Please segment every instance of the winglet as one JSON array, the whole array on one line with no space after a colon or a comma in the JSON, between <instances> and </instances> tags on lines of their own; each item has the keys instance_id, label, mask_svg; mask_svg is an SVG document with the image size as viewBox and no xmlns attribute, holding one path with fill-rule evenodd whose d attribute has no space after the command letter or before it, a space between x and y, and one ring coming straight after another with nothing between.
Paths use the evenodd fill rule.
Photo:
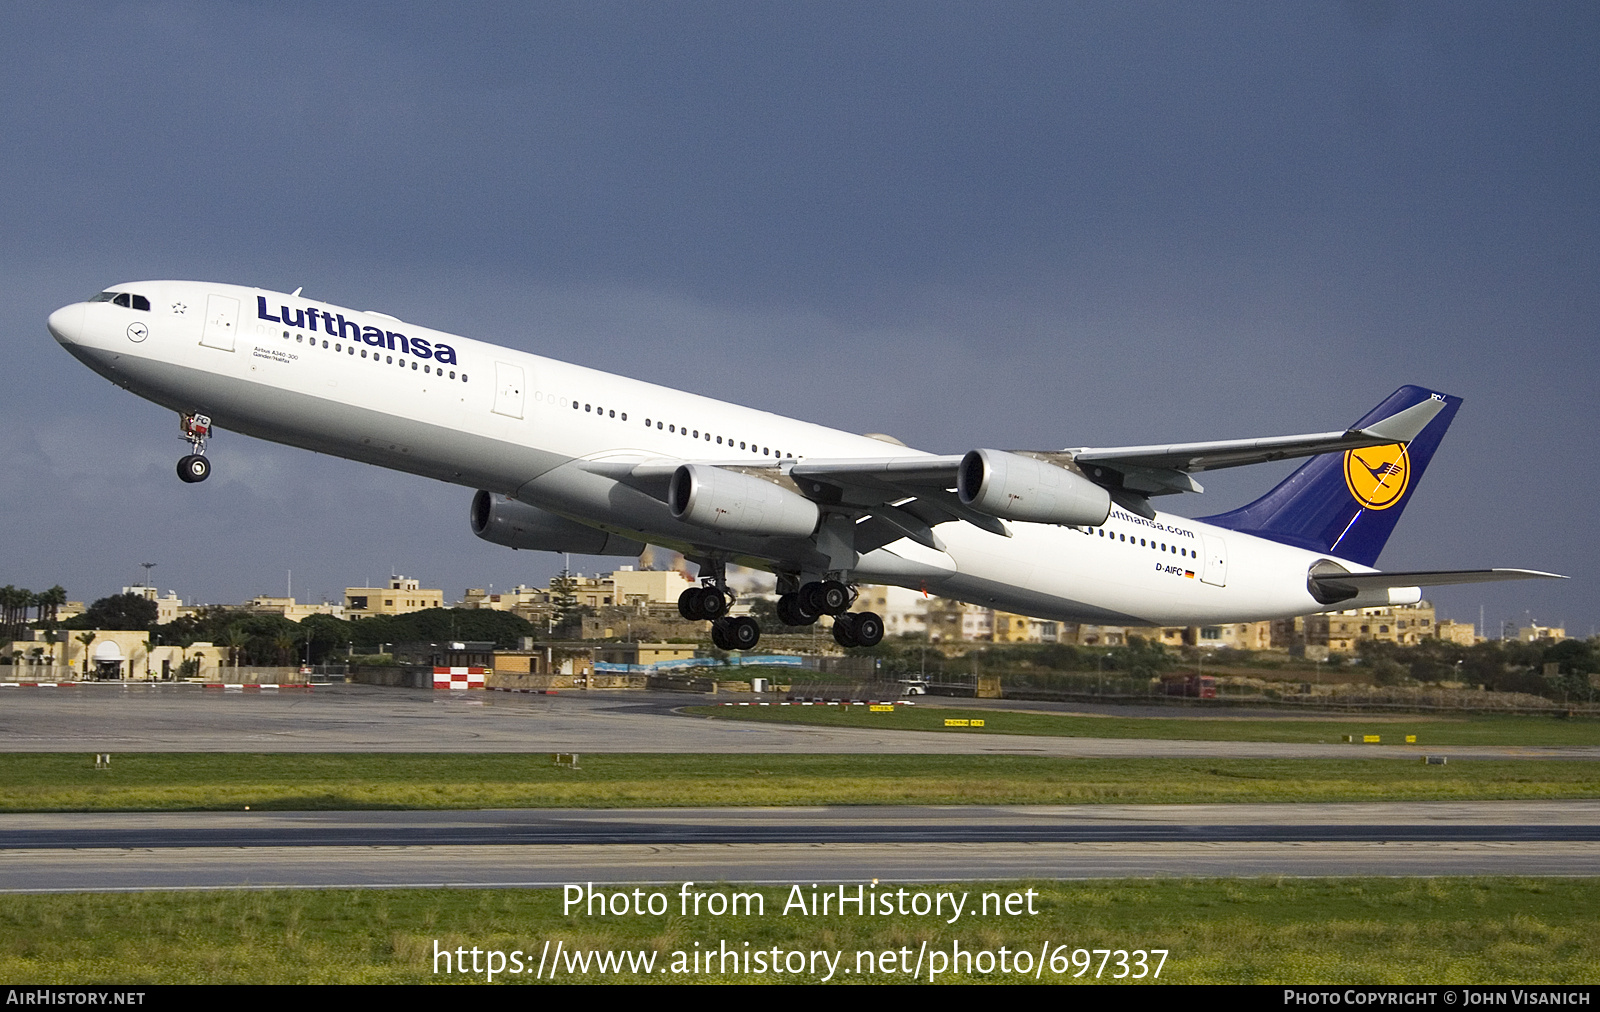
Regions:
<instances>
[{"instance_id":1,"label":"winglet","mask_svg":"<svg viewBox=\"0 0 1600 1012\"><path fill-rule=\"evenodd\" d=\"M1352 435L1364 435L1380 439L1387 443L1410 443L1420 434L1439 412L1446 408L1446 398L1440 394L1434 394L1429 398L1364 427L1352 431Z\"/></svg>"}]
</instances>

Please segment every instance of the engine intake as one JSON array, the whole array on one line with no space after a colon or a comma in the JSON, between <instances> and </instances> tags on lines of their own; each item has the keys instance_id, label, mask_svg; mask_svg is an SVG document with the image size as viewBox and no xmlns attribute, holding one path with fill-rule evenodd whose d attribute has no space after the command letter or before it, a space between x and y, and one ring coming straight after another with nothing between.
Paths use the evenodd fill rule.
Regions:
<instances>
[{"instance_id":1,"label":"engine intake","mask_svg":"<svg viewBox=\"0 0 1600 1012\"><path fill-rule=\"evenodd\" d=\"M638 557L645 548L643 543L595 529L519 501L500 498L480 489L471 501L470 522L473 533L484 540L515 549L604 556Z\"/></svg>"},{"instance_id":2,"label":"engine intake","mask_svg":"<svg viewBox=\"0 0 1600 1012\"><path fill-rule=\"evenodd\" d=\"M816 528L820 515L817 504L793 491L753 475L702 464L684 464L674 472L669 489L668 503L673 516L688 523L714 530L764 536L809 537Z\"/></svg>"},{"instance_id":3,"label":"engine intake","mask_svg":"<svg viewBox=\"0 0 1600 1012\"><path fill-rule=\"evenodd\" d=\"M1077 526L1100 526L1108 518L1112 499L1106 489L1067 469L1039 459L993 449L977 449L965 454L958 471L957 490L962 503L983 513L1009 520Z\"/></svg>"}]
</instances>

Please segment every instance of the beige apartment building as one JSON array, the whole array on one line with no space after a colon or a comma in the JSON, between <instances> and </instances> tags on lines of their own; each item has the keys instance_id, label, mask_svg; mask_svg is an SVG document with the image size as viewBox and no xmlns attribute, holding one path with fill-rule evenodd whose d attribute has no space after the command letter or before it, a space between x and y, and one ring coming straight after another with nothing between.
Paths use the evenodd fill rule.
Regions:
<instances>
[{"instance_id":1,"label":"beige apartment building","mask_svg":"<svg viewBox=\"0 0 1600 1012\"><path fill-rule=\"evenodd\" d=\"M675 604L683 591L696 584L687 575L676 571L637 570L632 567L622 567L615 571L591 577L578 576L572 591L579 605L594 608L613 606L635 606L655 604Z\"/></svg>"},{"instance_id":2,"label":"beige apartment building","mask_svg":"<svg viewBox=\"0 0 1600 1012\"><path fill-rule=\"evenodd\" d=\"M400 576L390 577L386 587L346 587L343 609L346 617L353 618L375 615L398 615L417 611L444 607L443 590L421 588L418 580Z\"/></svg>"},{"instance_id":3,"label":"beige apartment building","mask_svg":"<svg viewBox=\"0 0 1600 1012\"><path fill-rule=\"evenodd\" d=\"M1436 636L1443 641L1462 646L1473 646L1478 640L1476 626L1472 623L1465 623L1448 620L1436 620L1434 627Z\"/></svg>"},{"instance_id":4,"label":"beige apartment building","mask_svg":"<svg viewBox=\"0 0 1600 1012\"><path fill-rule=\"evenodd\" d=\"M495 593L483 588L467 588L461 604L462 608L481 609L513 612L520 608L527 608L548 604L550 599L549 590L518 585L510 591Z\"/></svg>"},{"instance_id":5,"label":"beige apartment building","mask_svg":"<svg viewBox=\"0 0 1600 1012\"><path fill-rule=\"evenodd\" d=\"M694 585L694 581L684 574L673 570L638 570L631 567L622 567L612 572L592 576L574 575L572 590L577 606L595 608L676 603L683 591ZM481 588L468 588L462 603L463 607L509 611L534 610L552 605L553 588L538 589L519 585L509 592L493 593Z\"/></svg>"},{"instance_id":6,"label":"beige apartment building","mask_svg":"<svg viewBox=\"0 0 1600 1012\"><path fill-rule=\"evenodd\" d=\"M1409 647L1436 635L1435 610L1431 602L1423 601L1415 605L1396 605L1345 610L1312 615L1293 620L1306 647L1323 647L1330 651L1344 653L1352 652L1358 643L1364 641L1389 642Z\"/></svg>"},{"instance_id":7,"label":"beige apartment building","mask_svg":"<svg viewBox=\"0 0 1600 1012\"><path fill-rule=\"evenodd\" d=\"M1524 643L1547 642L1559 641L1568 638L1564 628L1540 626L1536 624L1518 628L1518 640Z\"/></svg>"},{"instance_id":8,"label":"beige apartment building","mask_svg":"<svg viewBox=\"0 0 1600 1012\"><path fill-rule=\"evenodd\" d=\"M255 614L278 615L297 623L312 615L327 615L337 618L343 618L345 609L343 605L329 603L315 604L301 604L291 597L281 597L266 595L258 595L243 606L243 610ZM346 594L357 588L348 588Z\"/></svg>"}]
</instances>

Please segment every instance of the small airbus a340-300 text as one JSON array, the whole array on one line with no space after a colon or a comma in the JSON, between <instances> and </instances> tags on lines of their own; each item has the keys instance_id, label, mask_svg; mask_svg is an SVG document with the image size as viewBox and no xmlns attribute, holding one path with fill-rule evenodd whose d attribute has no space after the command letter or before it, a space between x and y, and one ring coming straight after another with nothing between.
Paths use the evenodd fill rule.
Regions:
<instances>
[{"instance_id":1,"label":"small airbus a340-300 text","mask_svg":"<svg viewBox=\"0 0 1600 1012\"><path fill-rule=\"evenodd\" d=\"M914 450L885 435L858 435L411 325L390 316L252 288L180 280L121 284L50 314L48 330L70 353L117 385L177 412L192 451L177 466L184 482L204 481L212 468L205 449L215 427L475 488L469 520L478 537L516 549L632 557L652 543L678 552L699 565L700 579L678 602L685 618L711 621L713 640L726 649L749 649L762 634L754 618L729 615L728 563L775 573L781 622L803 627L828 614L840 644L871 646L884 635L881 616L853 609L858 581L891 584L1041 618L1101 624L1204 625L1418 601L1424 586L1551 576L1527 570L1379 572L1372 567L1461 403L1456 396L1405 385L1345 430L1304 435L1143 446L1026 450L977 449L949 457ZM1197 472L1299 456L1310 459L1259 500L1230 512L1193 520L1160 512L1150 505L1155 496L1200 491Z\"/></svg>"}]
</instances>

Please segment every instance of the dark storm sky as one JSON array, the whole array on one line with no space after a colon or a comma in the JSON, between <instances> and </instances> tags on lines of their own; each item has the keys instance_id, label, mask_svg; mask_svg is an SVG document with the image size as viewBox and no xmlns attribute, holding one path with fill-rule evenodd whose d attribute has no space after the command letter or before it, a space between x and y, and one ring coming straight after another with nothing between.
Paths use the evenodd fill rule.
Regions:
<instances>
[{"instance_id":1,"label":"dark storm sky","mask_svg":"<svg viewBox=\"0 0 1600 1012\"><path fill-rule=\"evenodd\" d=\"M1568 583L1443 590L1431 595L1449 617L1557 621L1586 636L1600 620L1596 539L1597 210L1600 200L1600 14L1591 4L508 4L504 6L136 3L10 7L0 42L0 340L4 341L0 581L97 598L156 568L154 581L190 600L231 602L282 589L292 567L297 596L323 596L397 570L458 597L465 587L543 582L560 560L486 546L466 530L468 491L222 433L210 483L180 485L175 417L112 387L61 352L43 328L47 312L117 281L177 276L294 289L314 297L858 431L887 431L928 450L1122 444L1326 430L1346 425L1405 381L1459 393L1467 401L1379 564L1386 568L1533 567L1573 574ZM1264 466L1204 476L1208 494L1160 504L1196 516L1244 503L1288 471Z\"/></svg>"}]
</instances>

